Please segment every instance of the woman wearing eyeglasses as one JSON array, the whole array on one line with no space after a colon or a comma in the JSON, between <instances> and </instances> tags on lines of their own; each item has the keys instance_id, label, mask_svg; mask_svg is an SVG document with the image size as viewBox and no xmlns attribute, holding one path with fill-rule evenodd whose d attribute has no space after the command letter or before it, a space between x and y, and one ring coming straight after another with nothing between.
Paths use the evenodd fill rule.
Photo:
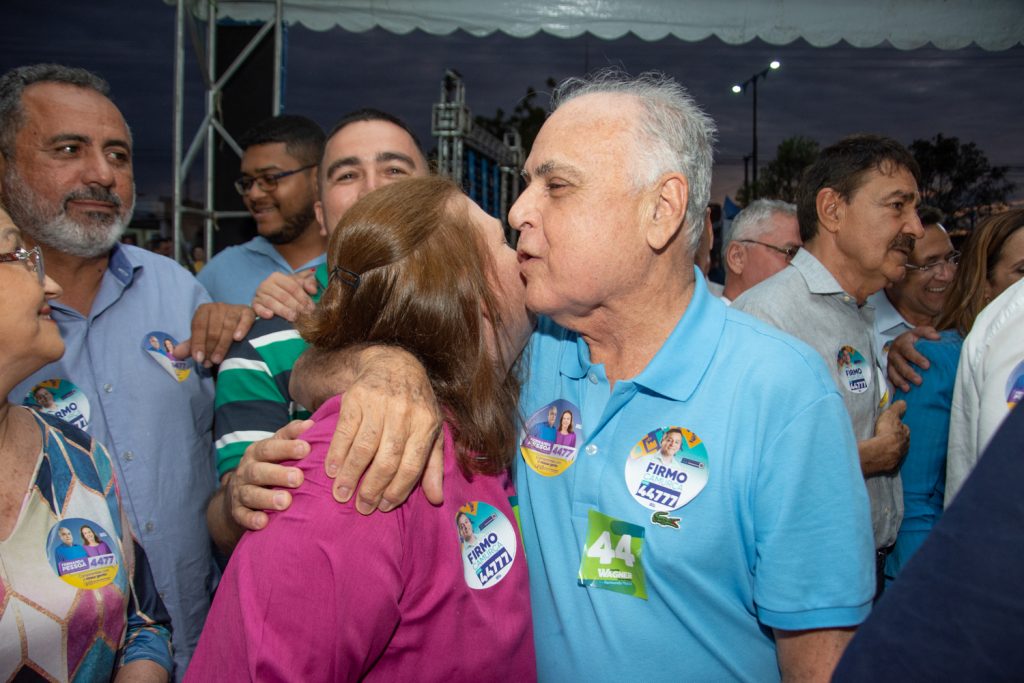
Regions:
<instances>
[{"instance_id":1,"label":"woman wearing eyeglasses","mask_svg":"<svg viewBox=\"0 0 1024 683\"><path fill-rule=\"evenodd\" d=\"M40 249L25 250L20 233L6 212L0 209L0 422L0 597L0 679L42 678L61 681L167 681L171 667L169 620L156 592L144 555L135 543L119 503L111 462L104 448L74 426L6 400L15 386L35 371L62 356L65 347L46 301L60 296L61 288L45 274ZM96 541L102 529L108 554L65 551L76 546L75 535Z\"/></svg>"},{"instance_id":2,"label":"woman wearing eyeglasses","mask_svg":"<svg viewBox=\"0 0 1024 683\"><path fill-rule=\"evenodd\" d=\"M900 469L904 492L904 517L893 552L887 557L886 580L892 580L921 545L941 515L946 484L946 457L952 396L962 343L982 309L1008 287L1024 275L1024 209L1017 209L990 217L978 224L967 240L936 325L941 337L938 341L920 340L915 347L929 362L928 369L920 371L923 383L906 391L898 390L893 398L906 400L907 407L903 422L910 427L911 437L909 451Z\"/></svg>"}]
</instances>

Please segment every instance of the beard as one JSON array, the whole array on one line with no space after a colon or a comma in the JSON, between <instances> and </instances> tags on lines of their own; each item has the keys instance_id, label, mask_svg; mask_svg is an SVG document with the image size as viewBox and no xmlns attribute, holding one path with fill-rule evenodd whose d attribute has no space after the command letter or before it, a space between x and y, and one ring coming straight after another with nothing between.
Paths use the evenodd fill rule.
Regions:
<instances>
[{"instance_id":1,"label":"beard","mask_svg":"<svg viewBox=\"0 0 1024 683\"><path fill-rule=\"evenodd\" d=\"M14 223L35 242L60 252L83 258L94 258L107 254L118 241L130 222L135 199L134 184L131 189L131 196L127 206L119 196L104 187L85 186L69 193L63 197L59 207L49 205L38 196L21 177L12 164L8 168L3 179L3 202ZM83 219L76 220L67 214L68 201L84 199L107 202L115 207L116 213L112 215L105 212L86 212Z\"/></svg>"},{"instance_id":2,"label":"beard","mask_svg":"<svg viewBox=\"0 0 1024 683\"><path fill-rule=\"evenodd\" d=\"M263 237L272 244L277 245L289 244L302 236L310 225L315 219L315 213L312 202L303 206L303 209L285 219L281 228L277 232Z\"/></svg>"}]
</instances>

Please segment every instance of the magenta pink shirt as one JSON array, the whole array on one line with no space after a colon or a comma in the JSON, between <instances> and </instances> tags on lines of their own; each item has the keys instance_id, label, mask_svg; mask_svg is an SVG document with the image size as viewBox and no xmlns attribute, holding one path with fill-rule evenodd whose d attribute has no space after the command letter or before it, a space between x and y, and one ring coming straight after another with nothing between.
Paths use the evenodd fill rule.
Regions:
<instances>
[{"instance_id":1,"label":"magenta pink shirt","mask_svg":"<svg viewBox=\"0 0 1024 683\"><path fill-rule=\"evenodd\" d=\"M447 425L444 434L444 505L433 507L418 488L397 511L361 516L352 505L335 502L323 463L337 420L340 401L336 396L313 415L316 424L302 437L311 444L311 454L296 464L306 475L288 510L272 514L267 529L245 534L234 552L219 587L185 680L201 681L281 681L414 680L419 681L536 680L536 672L525 555L509 497L515 494L509 477L474 476L471 482L460 472Z\"/></svg>"}]
</instances>

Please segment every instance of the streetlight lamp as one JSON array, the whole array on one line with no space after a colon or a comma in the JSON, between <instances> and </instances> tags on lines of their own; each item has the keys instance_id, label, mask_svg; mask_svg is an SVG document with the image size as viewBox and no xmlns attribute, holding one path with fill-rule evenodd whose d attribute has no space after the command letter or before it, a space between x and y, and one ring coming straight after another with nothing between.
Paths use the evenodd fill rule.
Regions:
<instances>
[{"instance_id":1,"label":"streetlight lamp","mask_svg":"<svg viewBox=\"0 0 1024 683\"><path fill-rule=\"evenodd\" d=\"M757 198L758 153L757 130L757 80L766 79L770 71L780 69L781 63L777 60L772 60L766 68L754 74L742 83L733 85L731 89L733 93L739 94L745 92L748 85L752 87L752 95L753 109L752 164L753 168L752 175L753 182L748 188L753 198Z\"/></svg>"}]
</instances>

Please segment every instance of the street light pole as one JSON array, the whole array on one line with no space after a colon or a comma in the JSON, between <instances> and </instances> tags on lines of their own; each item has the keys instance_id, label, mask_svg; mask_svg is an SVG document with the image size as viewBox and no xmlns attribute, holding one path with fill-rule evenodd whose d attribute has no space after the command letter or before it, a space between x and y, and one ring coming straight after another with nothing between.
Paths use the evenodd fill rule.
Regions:
<instances>
[{"instance_id":1,"label":"street light pole","mask_svg":"<svg viewBox=\"0 0 1024 683\"><path fill-rule=\"evenodd\" d=\"M752 162L753 166L752 175L752 185L748 186L750 197L755 200L758 195L757 185L758 173L758 150L757 127L757 80L767 78L769 71L780 69L781 63L777 60L773 60L766 68L754 74L741 84L732 85L732 92L739 94L745 92L748 85L752 87Z\"/></svg>"},{"instance_id":2,"label":"street light pole","mask_svg":"<svg viewBox=\"0 0 1024 683\"><path fill-rule=\"evenodd\" d=\"M751 82L752 86L753 115L752 128L752 178L753 182L752 189L752 195L754 199L758 199L757 179L758 181L758 150L757 127L757 76L755 76ZM761 73L766 75L767 71Z\"/></svg>"}]
</instances>

